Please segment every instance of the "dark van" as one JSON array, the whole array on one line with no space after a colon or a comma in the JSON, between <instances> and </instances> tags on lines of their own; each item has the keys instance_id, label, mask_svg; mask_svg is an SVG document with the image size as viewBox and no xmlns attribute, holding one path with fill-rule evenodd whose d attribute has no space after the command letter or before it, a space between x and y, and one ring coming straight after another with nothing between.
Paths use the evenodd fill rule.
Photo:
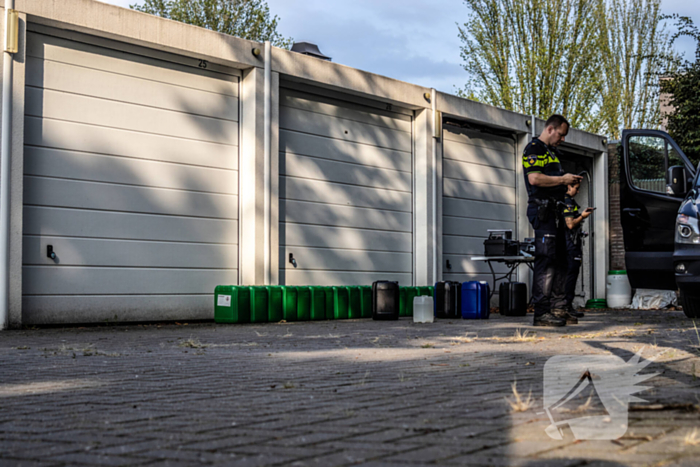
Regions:
<instances>
[{"instance_id":1,"label":"dark van","mask_svg":"<svg viewBox=\"0 0 700 467\"><path fill-rule=\"evenodd\" d=\"M620 203L627 273L632 287L657 289L680 290L680 298L685 314L690 318L700 317L700 232L697 203L700 199L700 185L698 179L698 170L669 135L663 131L643 130L627 130L622 133L622 151L620 181Z\"/></svg>"}]
</instances>

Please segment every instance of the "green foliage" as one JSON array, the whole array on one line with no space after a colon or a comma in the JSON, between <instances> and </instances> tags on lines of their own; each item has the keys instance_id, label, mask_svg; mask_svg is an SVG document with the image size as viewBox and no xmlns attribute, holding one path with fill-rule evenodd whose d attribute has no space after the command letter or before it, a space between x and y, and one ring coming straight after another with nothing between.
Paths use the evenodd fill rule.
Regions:
<instances>
[{"instance_id":1,"label":"green foliage","mask_svg":"<svg viewBox=\"0 0 700 467\"><path fill-rule=\"evenodd\" d=\"M277 16L270 17L269 7L265 1L261 0L146 0L143 5L129 5L132 9L169 19L186 23L242 38L261 42L269 40L273 45L282 48L289 49L294 41L290 38L285 38L277 32L278 20Z\"/></svg>"},{"instance_id":2,"label":"green foliage","mask_svg":"<svg viewBox=\"0 0 700 467\"><path fill-rule=\"evenodd\" d=\"M667 131L696 166L700 160L700 32L688 17L677 17L678 33L673 37L687 36L695 39L697 43L694 62L684 61L675 72L669 73L663 83L663 91L671 95L669 103L674 110L668 116Z\"/></svg>"},{"instance_id":3,"label":"green foliage","mask_svg":"<svg viewBox=\"0 0 700 467\"><path fill-rule=\"evenodd\" d=\"M561 113L569 119L573 126L594 132L605 132L613 137L619 137L619 127L657 127L660 122L657 81L661 71L669 67L673 57L667 55L669 38L661 25L663 18L659 10L659 0L463 0L470 13L467 22L459 27L459 36L463 43L461 54L470 79L460 94L500 107L545 118L554 113Z\"/></svg>"}]
</instances>

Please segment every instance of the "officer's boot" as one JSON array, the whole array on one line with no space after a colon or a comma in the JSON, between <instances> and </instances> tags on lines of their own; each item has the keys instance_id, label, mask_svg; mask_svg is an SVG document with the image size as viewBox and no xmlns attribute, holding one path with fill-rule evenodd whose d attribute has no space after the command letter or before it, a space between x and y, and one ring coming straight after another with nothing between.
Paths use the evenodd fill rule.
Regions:
<instances>
[{"instance_id":1,"label":"officer's boot","mask_svg":"<svg viewBox=\"0 0 700 467\"><path fill-rule=\"evenodd\" d=\"M541 315L534 317L533 326L561 327L566 325L567 321L556 316L552 312L548 312Z\"/></svg>"},{"instance_id":2,"label":"officer's boot","mask_svg":"<svg viewBox=\"0 0 700 467\"><path fill-rule=\"evenodd\" d=\"M568 313L573 316L577 318L582 318L585 316L584 313L579 311L575 310L571 304L569 304L567 310Z\"/></svg>"},{"instance_id":3,"label":"officer's boot","mask_svg":"<svg viewBox=\"0 0 700 467\"><path fill-rule=\"evenodd\" d=\"M566 324L578 324L578 319L573 315L569 313L566 309L559 308L555 308L550 311L556 317L565 320Z\"/></svg>"}]
</instances>

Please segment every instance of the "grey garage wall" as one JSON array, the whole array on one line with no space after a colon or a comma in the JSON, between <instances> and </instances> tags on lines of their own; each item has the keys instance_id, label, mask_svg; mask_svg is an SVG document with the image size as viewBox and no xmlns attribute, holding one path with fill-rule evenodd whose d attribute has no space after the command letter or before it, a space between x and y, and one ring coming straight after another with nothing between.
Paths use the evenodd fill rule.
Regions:
<instances>
[{"instance_id":1,"label":"grey garage wall","mask_svg":"<svg viewBox=\"0 0 700 467\"><path fill-rule=\"evenodd\" d=\"M148 50L131 47L129 53L105 40L86 37L84 42L52 36L46 27L28 34L26 86L23 264L23 323L32 323L212 318L213 287L221 283L238 283L238 71L219 68L215 71L150 57ZM52 245L58 257L56 263L46 256L47 245Z\"/></svg>"},{"instance_id":2,"label":"grey garage wall","mask_svg":"<svg viewBox=\"0 0 700 467\"><path fill-rule=\"evenodd\" d=\"M462 282L472 280L493 282L486 263L469 261L470 256L484 255L483 240L488 237L487 229L512 229L516 236L516 146L513 138L470 129L465 129L446 124L443 129L443 168L442 263L443 279ZM506 272L505 266L495 265L496 272ZM448 259L452 268L446 268Z\"/></svg>"},{"instance_id":3,"label":"grey garage wall","mask_svg":"<svg viewBox=\"0 0 700 467\"><path fill-rule=\"evenodd\" d=\"M387 104L363 105L351 97L346 100L283 87L280 91L279 147L280 151L280 283L291 285L369 284L378 279L397 280L403 284L411 284L413 271L412 164L412 113L385 110ZM296 267L289 262L290 252L296 260Z\"/></svg>"}]
</instances>

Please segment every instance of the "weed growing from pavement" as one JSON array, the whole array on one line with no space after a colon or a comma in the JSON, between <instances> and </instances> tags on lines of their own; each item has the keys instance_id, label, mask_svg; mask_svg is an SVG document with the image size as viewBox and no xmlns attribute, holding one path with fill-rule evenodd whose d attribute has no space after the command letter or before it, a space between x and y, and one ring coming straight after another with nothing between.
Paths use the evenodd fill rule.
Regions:
<instances>
[{"instance_id":1,"label":"weed growing from pavement","mask_svg":"<svg viewBox=\"0 0 700 467\"><path fill-rule=\"evenodd\" d=\"M695 446L700 445L700 438L698 438L697 428L696 428L691 432L687 433L684 439L684 443L687 445Z\"/></svg>"},{"instance_id":2,"label":"weed growing from pavement","mask_svg":"<svg viewBox=\"0 0 700 467\"><path fill-rule=\"evenodd\" d=\"M285 389L294 389L296 386L290 381L283 383L284 390Z\"/></svg>"},{"instance_id":3,"label":"weed growing from pavement","mask_svg":"<svg viewBox=\"0 0 700 467\"><path fill-rule=\"evenodd\" d=\"M517 387L517 380L511 384L514 399L505 398L505 400L511 408L512 412L524 412L530 409L534 404L532 397L532 391L530 390L527 396L527 398L523 399L522 395L518 392Z\"/></svg>"},{"instance_id":4,"label":"weed growing from pavement","mask_svg":"<svg viewBox=\"0 0 700 467\"><path fill-rule=\"evenodd\" d=\"M180 347L187 348L200 349L208 347L208 345L204 344L201 343L198 339L190 337L190 338L186 340L179 343L178 346Z\"/></svg>"},{"instance_id":5,"label":"weed growing from pavement","mask_svg":"<svg viewBox=\"0 0 700 467\"><path fill-rule=\"evenodd\" d=\"M427 343L422 345L421 344L421 348L434 348L435 346L435 345L431 343Z\"/></svg>"}]
</instances>

